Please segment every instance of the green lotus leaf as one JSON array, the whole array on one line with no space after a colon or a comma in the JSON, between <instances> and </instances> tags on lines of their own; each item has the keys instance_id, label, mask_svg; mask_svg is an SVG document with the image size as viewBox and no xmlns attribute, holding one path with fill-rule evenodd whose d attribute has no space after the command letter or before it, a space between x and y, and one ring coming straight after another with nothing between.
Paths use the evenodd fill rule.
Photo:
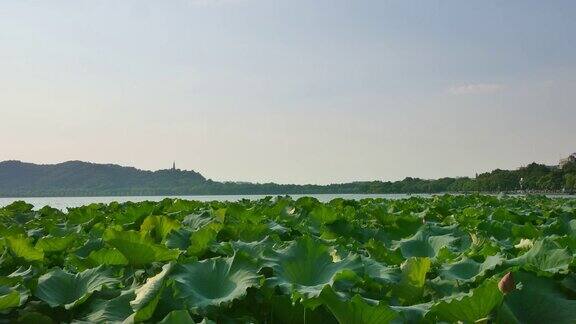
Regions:
<instances>
[{"instance_id":1,"label":"green lotus leaf","mask_svg":"<svg viewBox=\"0 0 576 324\"><path fill-rule=\"evenodd\" d=\"M130 305L130 300L135 299L134 290L123 291L119 296L108 300L102 299L93 300L88 306L86 313L82 318L83 319L72 323L122 323L134 313Z\"/></svg>"},{"instance_id":2,"label":"green lotus leaf","mask_svg":"<svg viewBox=\"0 0 576 324\"><path fill-rule=\"evenodd\" d=\"M423 319L427 316L432 306L432 302L427 302L429 303L424 303L407 306L390 306L390 308L398 313L399 317L394 320L395 323L427 323Z\"/></svg>"},{"instance_id":3,"label":"green lotus leaf","mask_svg":"<svg viewBox=\"0 0 576 324\"><path fill-rule=\"evenodd\" d=\"M239 202L237 203L234 202L227 204L225 211L225 216L223 217L220 215L215 215L215 218L219 219L219 220L228 224L237 223L247 223L256 224L261 223L265 216L261 213L257 212L255 206L247 206ZM218 211L216 212L222 213L222 211Z\"/></svg>"},{"instance_id":4,"label":"green lotus leaf","mask_svg":"<svg viewBox=\"0 0 576 324\"><path fill-rule=\"evenodd\" d=\"M175 291L174 282L169 275L164 281L164 285L160 292L160 296L157 304L154 311L153 320L160 320L170 312L174 310L188 309L185 303L185 299L177 298Z\"/></svg>"},{"instance_id":5,"label":"green lotus leaf","mask_svg":"<svg viewBox=\"0 0 576 324\"><path fill-rule=\"evenodd\" d=\"M69 309L84 302L93 292L100 290L104 287L112 287L119 283L119 280L111 275L111 270L98 267L83 271L77 274L72 274L58 268L41 276L38 280L38 285L35 291L34 295L47 303L52 307L63 306L67 309Z\"/></svg>"},{"instance_id":6,"label":"green lotus leaf","mask_svg":"<svg viewBox=\"0 0 576 324\"><path fill-rule=\"evenodd\" d=\"M199 256L205 253L213 242L215 242L219 232L222 228L222 224L218 223L210 223L195 231L190 234L190 244L186 252L190 255Z\"/></svg>"},{"instance_id":7,"label":"green lotus leaf","mask_svg":"<svg viewBox=\"0 0 576 324\"><path fill-rule=\"evenodd\" d=\"M192 230L196 230L214 221L215 218L208 212L201 212L203 213L196 214L192 214L188 215L182 220L182 224L191 229ZM225 209L223 214L221 215L220 219L223 219L225 213Z\"/></svg>"},{"instance_id":8,"label":"green lotus leaf","mask_svg":"<svg viewBox=\"0 0 576 324\"><path fill-rule=\"evenodd\" d=\"M195 324L195 322L192 318L187 310L174 310L169 313L163 320L158 323L160 324Z\"/></svg>"},{"instance_id":9,"label":"green lotus leaf","mask_svg":"<svg viewBox=\"0 0 576 324\"><path fill-rule=\"evenodd\" d=\"M178 258L180 251L176 250L171 250L162 245L156 244L146 237L135 231L128 231L120 232L109 228L104 234L104 240L109 244L121 252L131 265L140 266L148 264L152 262L169 261Z\"/></svg>"},{"instance_id":10,"label":"green lotus leaf","mask_svg":"<svg viewBox=\"0 0 576 324\"><path fill-rule=\"evenodd\" d=\"M268 283L273 286L278 286L287 293L291 293L296 292L306 298L318 297L325 285L332 286L338 275L347 271L358 272L362 265L359 261L359 257L350 255L343 259L339 260L331 255L328 247L309 237L302 237L283 250L272 252L272 256L268 258L267 263L274 271L274 277L268 279Z\"/></svg>"},{"instance_id":11,"label":"green lotus leaf","mask_svg":"<svg viewBox=\"0 0 576 324\"><path fill-rule=\"evenodd\" d=\"M104 216L103 212L101 209L102 205L94 203L89 205L76 208L69 208L69 212L67 216L69 224L78 225L96 221L100 219Z\"/></svg>"},{"instance_id":12,"label":"green lotus leaf","mask_svg":"<svg viewBox=\"0 0 576 324\"><path fill-rule=\"evenodd\" d=\"M101 265L126 265L130 264L128 260L119 250L115 249L104 248L99 250L91 252L87 258L94 266Z\"/></svg>"},{"instance_id":13,"label":"green lotus leaf","mask_svg":"<svg viewBox=\"0 0 576 324\"><path fill-rule=\"evenodd\" d=\"M158 216L152 215L145 218L140 228L140 231L151 234L159 242L165 239L169 233L181 227L180 223L176 220L165 216Z\"/></svg>"},{"instance_id":14,"label":"green lotus leaf","mask_svg":"<svg viewBox=\"0 0 576 324\"><path fill-rule=\"evenodd\" d=\"M26 266L22 266L13 272L5 276L0 276L0 286L15 286L22 283L26 279L30 279L34 276L34 272L32 266L24 267Z\"/></svg>"},{"instance_id":15,"label":"green lotus leaf","mask_svg":"<svg viewBox=\"0 0 576 324\"><path fill-rule=\"evenodd\" d=\"M436 196L432 198L413 197L399 200L377 199L336 199L325 203L309 197L296 200L286 197L230 202L216 201L206 202L165 199L159 202L94 204L65 211L48 208L37 210L22 202L0 208L0 323L115 323L192 322L206 316L221 323L241 322L286 324L387 322L398 323L575 323L576 281L576 199L538 196L509 197L472 194ZM488 173L475 179L464 179L445 183L458 189L463 183L485 185L493 180ZM497 277L512 271L518 286L506 285L504 298L497 287ZM415 181L421 190L436 190L433 183ZM526 186L534 189L537 183L526 171ZM380 190L380 183L366 183L359 186ZM207 182L212 190L220 184Z\"/></svg>"},{"instance_id":16,"label":"green lotus leaf","mask_svg":"<svg viewBox=\"0 0 576 324\"><path fill-rule=\"evenodd\" d=\"M524 254L516 258L507 261L503 264L515 266L520 266L528 270L534 270L546 273L553 274L567 271L573 259L573 257L566 248L563 249L559 247L557 243L549 239L536 241L531 249Z\"/></svg>"},{"instance_id":17,"label":"green lotus leaf","mask_svg":"<svg viewBox=\"0 0 576 324\"><path fill-rule=\"evenodd\" d=\"M136 298L129 303L136 312L135 319L137 321L141 321L148 320L153 314L164 287L164 283L173 266L173 263L169 263L163 266L162 271L153 277L148 278L144 284L135 290Z\"/></svg>"},{"instance_id":18,"label":"green lotus leaf","mask_svg":"<svg viewBox=\"0 0 576 324\"><path fill-rule=\"evenodd\" d=\"M27 311L25 312L24 312L20 315L15 323L22 324L32 323L37 324L53 324L54 322L50 317L44 314L38 312L32 311Z\"/></svg>"},{"instance_id":19,"label":"green lotus leaf","mask_svg":"<svg viewBox=\"0 0 576 324\"><path fill-rule=\"evenodd\" d=\"M15 255L29 262L36 261L42 261L44 258L44 254L42 250L37 249L32 246L28 239L23 236L10 236L6 238L7 245L14 254Z\"/></svg>"},{"instance_id":20,"label":"green lotus leaf","mask_svg":"<svg viewBox=\"0 0 576 324\"><path fill-rule=\"evenodd\" d=\"M399 282L400 278L400 268L396 266L391 267L371 259L362 257L362 262L364 271L364 274L371 278L383 283L395 283Z\"/></svg>"},{"instance_id":21,"label":"green lotus leaf","mask_svg":"<svg viewBox=\"0 0 576 324\"><path fill-rule=\"evenodd\" d=\"M9 216L15 216L21 214L26 214L31 212L34 207L33 205L21 200L17 200L19 201L15 201L8 205L3 207L2 210L4 212Z\"/></svg>"},{"instance_id":22,"label":"green lotus leaf","mask_svg":"<svg viewBox=\"0 0 576 324\"><path fill-rule=\"evenodd\" d=\"M511 227L511 230L513 237L517 238L521 238L534 239L539 237L542 235L541 231L537 227L530 223L523 225L516 225L516 224Z\"/></svg>"},{"instance_id":23,"label":"green lotus leaf","mask_svg":"<svg viewBox=\"0 0 576 324\"><path fill-rule=\"evenodd\" d=\"M241 254L237 254L232 257L225 258L219 257L183 264L176 264L173 268L171 277L174 281L176 292L176 297L183 299L188 306L193 309L204 309L210 306L218 306L232 301L241 298L246 295L248 287L256 287L260 285L261 276L257 274L259 268Z\"/></svg>"},{"instance_id":24,"label":"green lotus leaf","mask_svg":"<svg viewBox=\"0 0 576 324\"><path fill-rule=\"evenodd\" d=\"M340 324L354 323L357 324L380 324L389 323L399 315L387 305L381 303L377 305L371 305L365 302L363 298L357 295L348 300L339 298L337 294L333 291L331 287L327 286L322 290L320 297L321 300L328 308L337 319Z\"/></svg>"},{"instance_id":25,"label":"green lotus leaf","mask_svg":"<svg viewBox=\"0 0 576 324\"><path fill-rule=\"evenodd\" d=\"M99 266L100 265L113 265L124 266L129 264L128 260L121 252L114 248L110 248L104 247L104 248L92 250L86 257L81 257L77 254L84 254L84 252L68 255L67 264L82 270ZM102 246L103 244L98 245ZM98 247L94 246L96 248Z\"/></svg>"},{"instance_id":26,"label":"green lotus leaf","mask_svg":"<svg viewBox=\"0 0 576 324\"><path fill-rule=\"evenodd\" d=\"M467 248L468 242L454 235L455 231L452 227L444 228L437 227L435 228L424 227L412 237L402 240L397 243L402 253L405 258L416 257L423 257L436 258L443 248L452 251L456 251L460 252Z\"/></svg>"},{"instance_id":27,"label":"green lotus leaf","mask_svg":"<svg viewBox=\"0 0 576 324\"><path fill-rule=\"evenodd\" d=\"M0 209L0 222L3 224L13 224L22 225L28 223L34 216L33 210L33 205L27 203L23 201L16 201L11 204Z\"/></svg>"},{"instance_id":28,"label":"green lotus leaf","mask_svg":"<svg viewBox=\"0 0 576 324\"><path fill-rule=\"evenodd\" d=\"M480 320L487 319L491 313L502 301L503 295L498 288L498 282L495 280L489 280L467 294L459 294L448 297L435 304L432 308L429 316L435 316L441 320L451 322L458 322L473 323Z\"/></svg>"},{"instance_id":29,"label":"green lotus leaf","mask_svg":"<svg viewBox=\"0 0 576 324\"><path fill-rule=\"evenodd\" d=\"M572 273L571 273L565 277L561 282L562 287L563 287L572 293L572 294L576 294L576 274Z\"/></svg>"},{"instance_id":30,"label":"green lotus leaf","mask_svg":"<svg viewBox=\"0 0 576 324\"><path fill-rule=\"evenodd\" d=\"M406 261L401 267L402 272L399 284L395 286L395 288L393 292L395 296L399 298L403 305L408 305L412 304L420 298L421 298L424 291L424 288L426 277L431 265L430 259L426 257L422 258L414 258L407 259Z\"/></svg>"},{"instance_id":31,"label":"green lotus leaf","mask_svg":"<svg viewBox=\"0 0 576 324\"><path fill-rule=\"evenodd\" d=\"M309 216L311 219L321 224L329 224L334 222L339 219L339 216L334 209L333 209L328 206L320 204L315 207L310 211Z\"/></svg>"},{"instance_id":32,"label":"green lotus leaf","mask_svg":"<svg viewBox=\"0 0 576 324\"><path fill-rule=\"evenodd\" d=\"M77 239L76 235L70 235L62 237L43 237L39 239L36 243L35 248L41 250L45 252L56 252L65 250L71 246Z\"/></svg>"},{"instance_id":33,"label":"green lotus leaf","mask_svg":"<svg viewBox=\"0 0 576 324\"><path fill-rule=\"evenodd\" d=\"M264 257L264 253L270 249L273 244L273 240L267 236L262 241L246 242L242 241L222 242L213 248L212 251L218 254L226 255L231 256L237 253L241 253L250 258L257 264L260 264Z\"/></svg>"},{"instance_id":34,"label":"green lotus leaf","mask_svg":"<svg viewBox=\"0 0 576 324\"><path fill-rule=\"evenodd\" d=\"M13 288L8 287L4 286L0 286L0 311L8 309L19 306L21 301L21 297L19 291Z\"/></svg>"},{"instance_id":35,"label":"green lotus leaf","mask_svg":"<svg viewBox=\"0 0 576 324\"><path fill-rule=\"evenodd\" d=\"M114 213L112 215L113 220L115 224L122 225L132 224L139 222L143 218L147 216L151 215L154 209L154 203L147 201L138 203L127 202L125 208Z\"/></svg>"},{"instance_id":36,"label":"green lotus leaf","mask_svg":"<svg viewBox=\"0 0 576 324\"><path fill-rule=\"evenodd\" d=\"M382 225L382 229L385 231L386 237L392 240L399 240L414 235L422 227L422 218L415 215L406 214L401 212L397 213L392 213L379 207L374 211L374 215L377 221Z\"/></svg>"},{"instance_id":37,"label":"green lotus leaf","mask_svg":"<svg viewBox=\"0 0 576 324\"><path fill-rule=\"evenodd\" d=\"M552 279L544 277L538 277L529 273L518 272L513 274L516 283L518 288L511 292L504 297L504 302L499 312L498 316L500 323L572 323L576 322L576 300L567 299L561 290L559 284Z\"/></svg>"},{"instance_id":38,"label":"green lotus leaf","mask_svg":"<svg viewBox=\"0 0 576 324\"><path fill-rule=\"evenodd\" d=\"M197 324L217 324L216 322L206 318L205 318L199 323Z\"/></svg>"},{"instance_id":39,"label":"green lotus leaf","mask_svg":"<svg viewBox=\"0 0 576 324\"><path fill-rule=\"evenodd\" d=\"M447 279L465 281L473 281L477 278L483 276L488 271L493 269L502 263L504 260L501 255L498 254L493 256L488 256L484 262L480 263L468 258L465 258L455 263L444 265L440 271L441 276Z\"/></svg>"},{"instance_id":40,"label":"green lotus leaf","mask_svg":"<svg viewBox=\"0 0 576 324\"><path fill-rule=\"evenodd\" d=\"M270 250L274 242L270 237L266 237L260 241L249 242L239 241L230 242L236 252L237 251L244 253L249 256L255 259L259 260L263 258L266 251Z\"/></svg>"},{"instance_id":41,"label":"green lotus leaf","mask_svg":"<svg viewBox=\"0 0 576 324\"><path fill-rule=\"evenodd\" d=\"M190 237L192 232L190 229L185 228L181 228L172 232L168 234L165 244L168 248L173 249L178 249L183 251L187 250L191 243Z\"/></svg>"},{"instance_id":42,"label":"green lotus leaf","mask_svg":"<svg viewBox=\"0 0 576 324\"><path fill-rule=\"evenodd\" d=\"M508 240L513 238L512 233L512 228L513 224L509 222L505 222L505 223L494 220L487 222L486 221L479 224L478 227L479 232L488 237L493 237L499 240Z\"/></svg>"},{"instance_id":43,"label":"green lotus leaf","mask_svg":"<svg viewBox=\"0 0 576 324\"><path fill-rule=\"evenodd\" d=\"M369 253L370 257L380 262L385 262L383 263L389 264L400 265L405 260L401 253L400 249L396 249L392 250L386 247L382 242L372 239L370 239L364 246Z\"/></svg>"},{"instance_id":44,"label":"green lotus leaf","mask_svg":"<svg viewBox=\"0 0 576 324\"><path fill-rule=\"evenodd\" d=\"M321 238L325 240L332 240L347 237L352 240L355 240L359 242L364 242L368 240L373 236L374 230L370 229L360 228L355 224L347 219L341 218L327 224L325 224L320 227Z\"/></svg>"},{"instance_id":45,"label":"green lotus leaf","mask_svg":"<svg viewBox=\"0 0 576 324\"><path fill-rule=\"evenodd\" d=\"M75 255L81 258L87 258L91 252L101 249L104 245L103 239L99 238L90 238L80 247L74 251L74 255Z\"/></svg>"},{"instance_id":46,"label":"green lotus leaf","mask_svg":"<svg viewBox=\"0 0 576 324\"><path fill-rule=\"evenodd\" d=\"M270 230L267 223L259 223L255 224L247 222L242 222L240 223L226 224L219 233L219 237L223 240L239 240L248 242L252 242L261 240L270 233Z\"/></svg>"},{"instance_id":47,"label":"green lotus leaf","mask_svg":"<svg viewBox=\"0 0 576 324\"><path fill-rule=\"evenodd\" d=\"M308 308L301 303L295 303L291 300L290 296L282 294L278 295L273 289L263 289L261 291L270 305L270 323L291 324L322 323L336 323L336 320L328 308L324 307Z\"/></svg>"}]
</instances>

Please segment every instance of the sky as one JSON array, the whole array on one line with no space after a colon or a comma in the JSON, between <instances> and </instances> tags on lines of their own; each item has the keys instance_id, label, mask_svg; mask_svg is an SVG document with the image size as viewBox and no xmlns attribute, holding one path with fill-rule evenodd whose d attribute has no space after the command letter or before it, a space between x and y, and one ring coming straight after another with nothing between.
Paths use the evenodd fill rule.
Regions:
<instances>
[{"instance_id":1,"label":"sky","mask_svg":"<svg viewBox=\"0 0 576 324\"><path fill-rule=\"evenodd\" d=\"M534 161L553 165L576 149L576 1L503 1L267 0L53 0L4 0L0 2L0 161L13 159L37 163L55 163L71 160L118 164L151 170L170 168L174 160L179 169L193 169L214 180L321 184L363 180L398 180L407 177L435 178L447 176L469 176L497 168L512 169Z\"/></svg>"}]
</instances>

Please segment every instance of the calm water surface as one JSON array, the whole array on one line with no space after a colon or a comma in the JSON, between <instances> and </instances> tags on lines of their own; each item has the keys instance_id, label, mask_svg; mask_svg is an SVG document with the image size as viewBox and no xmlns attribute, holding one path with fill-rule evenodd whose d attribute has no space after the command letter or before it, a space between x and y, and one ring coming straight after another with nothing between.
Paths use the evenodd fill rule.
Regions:
<instances>
[{"instance_id":1,"label":"calm water surface","mask_svg":"<svg viewBox=\"0 0 576 324\"><path fill-rule=\"evenodd\" d=\"M104 197L41 197L19 198L0 198L0 207L8 205L15 201L22 200L34 205L36 209L48 206L55 208L62 209L70 207L77 207L93 203L105 203L118 202L120 203L130 201L134 202L147 201L160 201L165 198L176 198L189 200L206 201L237 201L243 199L258 200L271 195L208 195L206 196L126 196ZM314 197L323 202L327 202L336 198L354 199L373 198L400 199L407 198L414 196L429 197L432 195L384 194L315 194L310 195L289 195L294 199L307 196Z\"/></svg>"}]
</instances>

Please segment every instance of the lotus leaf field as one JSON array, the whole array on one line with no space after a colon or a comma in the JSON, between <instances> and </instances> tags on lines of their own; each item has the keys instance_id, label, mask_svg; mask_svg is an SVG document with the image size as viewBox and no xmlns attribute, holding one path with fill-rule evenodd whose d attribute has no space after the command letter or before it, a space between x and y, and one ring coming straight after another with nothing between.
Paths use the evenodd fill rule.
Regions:
<instances>
[{"instance_id":1,"label":"lotus leaf field","mask_svg":"<svg viewBox=\"0 0 576 324\"><path fill-rule=\"evenodd\" d=\"M336 199L324 204L313 198L271 197L256 201L204 202L169 199L158 202L95 204L63 211L48 207L37 210L27 203L17 202L0 209L0 323L405 323L576 323L576 281L574 256L576 252L576 199L553 199L540 196L517 197L470 195L445 195L430 198L345 200Z\"/></svg>"}]
</instances>

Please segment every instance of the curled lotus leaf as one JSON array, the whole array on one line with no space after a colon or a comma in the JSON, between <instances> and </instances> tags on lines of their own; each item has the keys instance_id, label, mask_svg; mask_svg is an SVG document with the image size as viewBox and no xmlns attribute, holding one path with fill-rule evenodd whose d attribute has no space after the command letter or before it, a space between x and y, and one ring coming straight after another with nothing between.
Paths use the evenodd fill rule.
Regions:
<instances>
[{"instance_id":1,"label":"curled lotus leaf","mask_svg":"<svg viewBox=\"0 0 576 324\"><path fill-rule=\"evenodd\" d=\"M268 278L268 283L273 286L277 286L288 293L296 293L306 298L318 297L325 286L332 286L339 275L350 270L355 273L361 270L362 265L358 257L353 255L348 256L339 260L330 254L330 248L322 244L318 241L309 237L303 237L284 249L279 251L273 251L272 256L268 258L267 263L274 271L274 277Z\"/></svg>"},{"instance_id":2,"label":"curled lotus leaf","mask_svg":"<svg viewBox=\"0 0 576 324\"><path fill-rule=\"evenodd\" d=\"M67 309L69 309L84 302L94 292L100 290L104 287L110 287L119 283L118 279L112 276L110 269L105 269L101 267L97 267L75 274L70 273L58 268L41 276L38 280L38 285L35 291L35 296L47 303L52 307L63 306Z\"/></svg>"},{"instance_id":3,"label":"curled lotus leaf","mask_svg":"<svg viewBox=\"0 0 576 324\"><path fill-rule=\"evenodd\" d=\"M176 292L176 297L184 300L187 306L193 309L204 309L211 306L218 306L242 297L246 295L248 287L258 287L262 277L257 273L259 269L252 261L240 254L235 255L227 258L219 257L182 264L176 264L173 269L171 277L174 281Z\"/></svg>"}]
</instances>

